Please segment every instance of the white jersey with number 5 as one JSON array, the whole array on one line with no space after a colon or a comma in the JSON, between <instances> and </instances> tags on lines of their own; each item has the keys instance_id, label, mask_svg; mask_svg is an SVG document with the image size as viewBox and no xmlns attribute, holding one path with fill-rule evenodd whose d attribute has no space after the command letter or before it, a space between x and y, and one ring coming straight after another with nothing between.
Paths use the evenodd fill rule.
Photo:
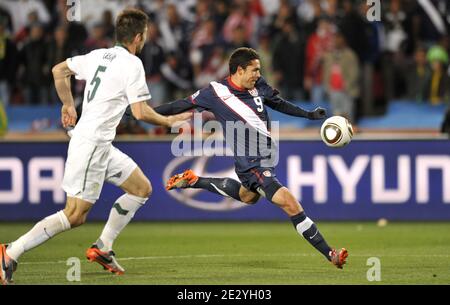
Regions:
<instances>
[{"instance_id":1,"label":"white jersey with number 5","mask_svg":"<svg viewBox=\"0 0 450 305\"><path fill-rule=\"evenodd\" d=\"M94 142L99 144L112 142L115 136L117 127L128 105L134 103L147 100L151 97L147 85L143 65L140 59L127 51L124 47L118 46L108 49L97 49L85 55L72 57L67 60L67 64L70 70L74 72L77 79L86 80L86 85L84 94L82 115L72 133L73 136L80 136Z\"/></svg>"}]
</instances>

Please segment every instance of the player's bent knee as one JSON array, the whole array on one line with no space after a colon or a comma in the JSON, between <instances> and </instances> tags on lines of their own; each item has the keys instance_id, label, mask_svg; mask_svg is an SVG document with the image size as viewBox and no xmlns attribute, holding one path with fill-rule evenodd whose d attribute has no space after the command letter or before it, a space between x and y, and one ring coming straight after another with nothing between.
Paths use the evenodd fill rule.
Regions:
<instances>
[{"instance_id":1,"label":"player's bent knee","mask_svg":"<svg viewBox=\"0 0 450 305\"><path fill-rule=\"evenodd\" d=\"M71 226L71 228L74 228L80 226L86 222L86 216L88 215L84 215L79 213L74 213L68 217L69 222Z\"/></svg>"},{"instance_id":2,"label":"player's bent knee","mask_svg":"<svg viewBox=\"0 0 450 305\"><path fill-rule=\"evenodd\" d=\"M259 194L251 191L242 186L241 187L239 191L239 197L240 201L246 204L253 204L257 202L259 200L260 196Z\"/></svg>"},{"instance_id":3,"label":"player's bent knee","mask_svg":"<svg viewBox=\"0 0 450 305\"><path fill-rule=\"evenodd\" d=\"M66 216L70 224L71 228L77 227L85 223L88 213L89 209L85 209L72 205L70 205L64 209L64 213Z\"/></svg>"},{"instance_id":4,"label":"player's bent knee","mask_svg":"<svg viewBox=\"0 0 450 305\"><path fill-rule=\"evenodd\" d=\"M303 211L302 210L300 206L297 201L293 202L288 202L283 209L287 214L292 215L296 215Z\"/></svg>"},{"instance_id":5,"label":"player's bent knee","mask_svg":"<svg viewBox=\"0 0 450 305\"><path fill-rule=\"evenodd\" d=\"M148 198L151 196L153 189L152 191L152 186L149 180L147 178L146 180L141 182L136 188L132 194L132 195L143 198Z\"/></svg>"},{"instance_id":6,"label":"player's bent knee","mask_svg":"<svg viewBox=\"0 0 450 305\"><path fill-rule=\"evenodd\" d=\"M243 203L250 204L255 204L260 198L260 196L258 195L249 195L251 196L246 196L243 198L241 198Z\"/></svg>"}]
</instances>

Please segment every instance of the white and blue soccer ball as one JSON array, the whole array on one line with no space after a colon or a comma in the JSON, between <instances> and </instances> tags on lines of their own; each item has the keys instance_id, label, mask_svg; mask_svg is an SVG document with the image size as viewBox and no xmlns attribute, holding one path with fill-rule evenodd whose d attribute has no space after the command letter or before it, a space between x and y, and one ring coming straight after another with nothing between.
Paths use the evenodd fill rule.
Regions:
<instances>
[{"instance_id":1,"label":"white and blue soccer ball","mask_svg":"<svg viewBox=\"0 0 450 305\"><path fill-rule=\"evenodd\" d=\"M347 119L341 116L333 116L324 121L321 127L320 132L321 137L323 141L327 146L334 147L342 147L350 143L354 134L352 125Z\"/></svg>"}]
</instances>

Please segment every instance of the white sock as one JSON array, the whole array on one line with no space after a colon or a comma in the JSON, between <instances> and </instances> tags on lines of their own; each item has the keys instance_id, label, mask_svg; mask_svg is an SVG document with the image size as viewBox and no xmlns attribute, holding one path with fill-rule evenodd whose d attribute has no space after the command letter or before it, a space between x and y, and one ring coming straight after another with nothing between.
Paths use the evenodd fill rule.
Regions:
<instances>
[{"instance_id":1,"label":"white sock","mask_svg":"<svg viewBox=\"0 0 450 305\"><path fill-rule=\"evenodd\" d=\"M112 247L115 240L120 233L130 221L133 217L138 209L149 199L127 194L125 194L118 198L112 208L107 222L103 230L101 235L96 243L100 250L107 252L112 250Z\"/></svg>"},{"instance_id":2,"label":"white sock","mask_svg":"<svg viewBox=\"0 0 450 305\"><path fill-rule=\"evenodd\" d=\"M32 229L22 236L17 240L13 242L7 247L6 254L17 262L19 257L25 252L38 246L42 244L54 236L64 231L69 230L71 226L69 221L63 211L60 211L56 213L45 218L36 224Z\"/></svg>"}]
</instances>

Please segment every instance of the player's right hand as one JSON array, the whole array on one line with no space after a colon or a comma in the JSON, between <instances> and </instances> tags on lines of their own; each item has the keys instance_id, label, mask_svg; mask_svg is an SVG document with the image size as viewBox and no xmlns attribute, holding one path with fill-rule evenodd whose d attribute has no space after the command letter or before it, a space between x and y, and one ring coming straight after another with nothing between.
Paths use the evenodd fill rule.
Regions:
<instances>
[{"instance_id":1,"label":"player's right hand","mask_svg":"<svg viewBox=\"0 0 450 305\"><path fill-rule=\"evenodd\" d=\"M75 107L72 105L63 105L61 111L61 122L64 128L68 128L70 126L75 126L77 118L77 115Z\"/></svg>"}]
</instances>

